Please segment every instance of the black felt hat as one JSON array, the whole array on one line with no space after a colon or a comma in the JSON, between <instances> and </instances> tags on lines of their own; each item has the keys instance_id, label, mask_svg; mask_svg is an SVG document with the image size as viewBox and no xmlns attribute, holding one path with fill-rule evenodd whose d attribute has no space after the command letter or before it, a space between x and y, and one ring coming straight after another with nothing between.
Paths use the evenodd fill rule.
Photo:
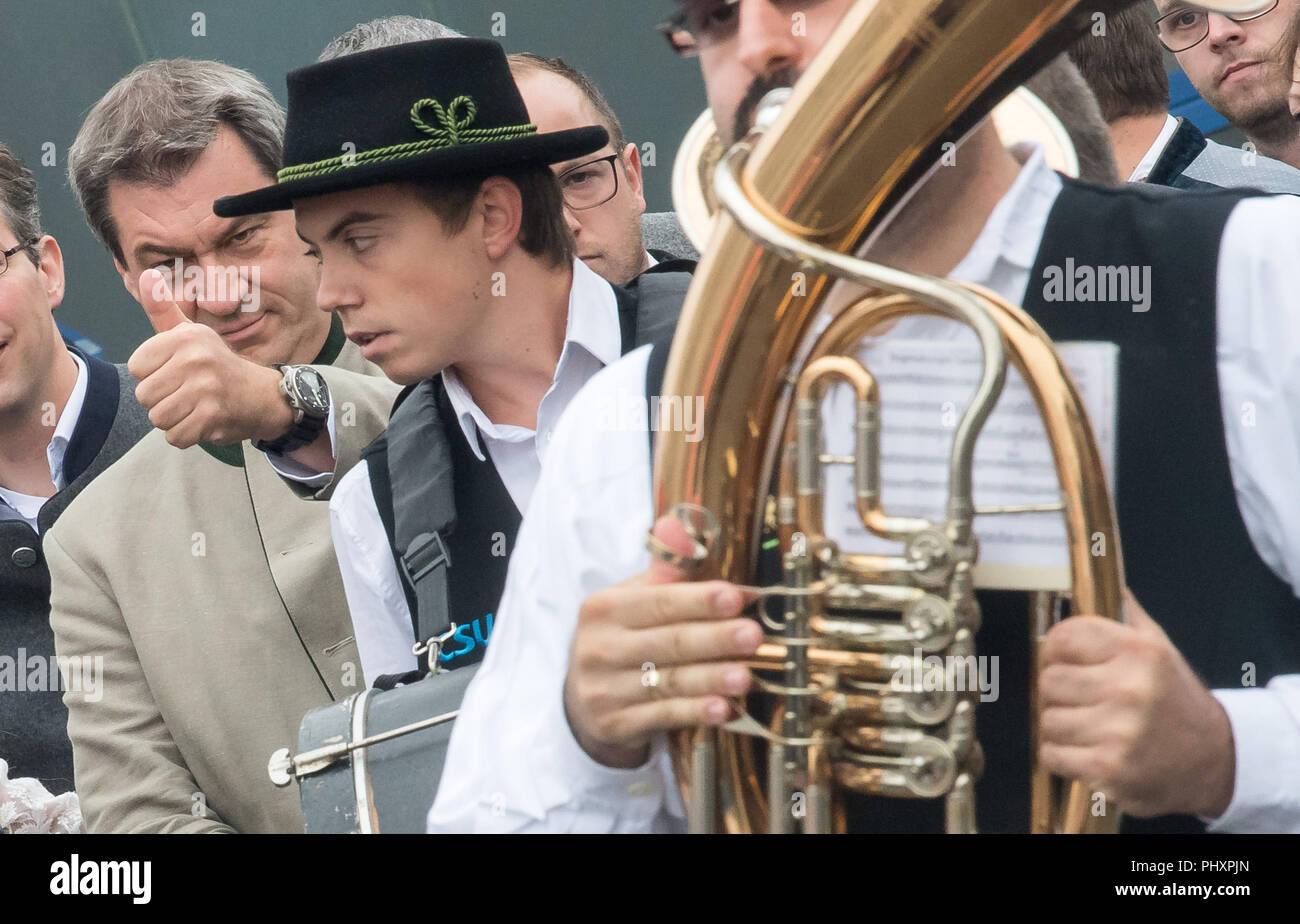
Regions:
<instances>
[{"instance_id":1,"label":"black felt hat","mask_svg":"<svg viewBox=\"0 0 1300 924\"><path fill-rule=\"evenodd\" d=\"M292 208L292 200L383 183L447 178L532 165L548 165L594 152L609 141L606 130L598 125L540 135L531 123L501 46L494 41L473 39L436 39L358 53L296 70L287 75L288 107L283 169L277 172L277 184L244 194L219 198L213 205L217 216L230 217Z\"/></svg>"}]
</instances>

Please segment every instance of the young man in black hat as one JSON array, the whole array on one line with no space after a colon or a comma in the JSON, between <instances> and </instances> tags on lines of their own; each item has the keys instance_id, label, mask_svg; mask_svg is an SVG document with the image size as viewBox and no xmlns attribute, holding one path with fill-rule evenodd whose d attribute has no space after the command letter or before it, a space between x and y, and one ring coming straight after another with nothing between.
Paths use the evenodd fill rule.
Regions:
<instances>
[{"instance_id":1,"label":"young man in black hat","mask_svg":"<svg viewBox=\"0 0 1300 924\"><path fill-rule=\"evenodd\" d=\"M671 325L686 284L682 276L665 273L631 293L615 289L575 258L573 238L563 215L564 193L548 165L587 155L607 143L607 132L598 126L541 134L531 124L500 45L486 40L442 39L379 49L321 63L290 74L285 166L275 186L216 202L215 211L223 217L293 207L300 235L322 266L317 303L340 317L347 335L393 380L411 386L388 433L339 484L331 502L332 526L366 677L374 680L418 669L411 643L444 634L427 661L452 669L482 658L520 517L533 491L555 419L588 378L650 334L648 324L660 315ZM442 506L428 492L448 489L456 513L420 521L411 516ZM645 289L662 285L676 293L651 305Z\"/></svg>"}]
</instances>

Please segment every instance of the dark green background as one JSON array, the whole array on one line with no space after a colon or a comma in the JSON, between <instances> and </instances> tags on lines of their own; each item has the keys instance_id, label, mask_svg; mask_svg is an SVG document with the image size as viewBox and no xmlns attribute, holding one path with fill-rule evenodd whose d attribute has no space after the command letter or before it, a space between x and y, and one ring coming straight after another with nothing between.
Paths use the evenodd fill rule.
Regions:
<instances>
[{"instance_id":1,"label":"dark green background","mask_svg":"<svg viewBox=\"0 0 1300 924\"><path fill-rule=\"evenodd\" d=\"M492 37L493 12L505 13L505 36L496 36L508 51L528 51L560 57L589 74L609 97L631 141L655 144L656 165L645 170L649 209L670 209L669 183L672 159L679 141L706 104L696 63L675 58L653 26L674 8L671 0L389 0L189 0L0 0L0 138L28 163L38 178L45 230L59 240L66 256L68 288L58 319L103 345L107 359L122 361L152 332L142 311L124 291L107 252L90 234L67 186L64 155L87 111L114 82L144 60L160 57L215 59L252 71L270 87L283 105L285 72L312 62L331 39L359 22L400 13L437 19L471 36ZM193 12L206 15L206 37L191 35ZM55 144L56 165L41 165L44 143Z\"/></svg>"}]
</instances>

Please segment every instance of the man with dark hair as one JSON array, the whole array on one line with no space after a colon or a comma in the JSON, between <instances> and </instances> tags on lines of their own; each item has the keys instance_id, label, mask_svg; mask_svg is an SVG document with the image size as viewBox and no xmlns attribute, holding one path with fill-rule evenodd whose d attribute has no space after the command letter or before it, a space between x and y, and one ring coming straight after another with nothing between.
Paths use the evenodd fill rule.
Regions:
<instances>
[{"instance_id":1,"label":"man with dark hair","mask_svg":"<svg viewBox=\"0 0 1300 924\"><path fill-rule=\"evenodd\" d=\"M274 186L216 202L215 211L224 217L292 207L300 236L320 263L319 305L339 317L348 336L395 381L408 386L386 433L341 480L330 504L334 539L366 677L384 685L420 669L413 642L432 649L427 661L449 669L477 663L485 651L516 530L530 498L555 419L586 380L647 334L645 306L631 291L615 289L577 258L564 211L570 197L548 165L586 157L609 141L600 125L542 133L532 124L499 44L471 39L437 39L347 55L290 73L286 165ZM672 282L684 291L683 275L662 272L636 290ZM458 628L454 637L435 638L431 625ZM356 155L336 155L343 138L355 141Z\"/></svg>"},{"instance_id":2,"label":"man with dark hair","mask_svg":"<svg viewBox=\"0 0 1300 924\"><path fill-rule=\"evenodd\" d=\"M1105 190L1061 178L1036 155L1020 164L985 122L968 134L953 166L933 171L865 251L867 259L906 271L980 284L1019 305L1056 339L1112 342L1118 346L1117 490L1114 499L1129 591L1123 624L1080 613L1049 629L1042 646L1037 751L1042 767L1105 793L1105 812L1198 815L1219 831L1300 830L1300 591L1300 428L1290 402L1300 388L1300 295L1290 283L1300 239L1300 200L1235 191L1167 196L1136 186ZM689 582L702 540L669 515L655 521L646 417L637 432L609 432L591 424L604 406L660 394L666 341L612 364L578 395L560 423L512 561L492 648L463 700L430 822L431 830L681 831L686 821L664 733L728 724L732 702L756 684L749 665L765 634L744 612L746 589L719 581ZM774 0L684 0L663 29L677 53L698 58L713 112L726 144L747 134L767 93L800 79L846 17L866 34L874 17L899 16L899 5L829 0L808 8L804 29L792 34L787 6ZM976 735L1003 742L975 800L982 830L1027 830L1030 741L1004 718L1024 709L1033 670L1029 614L1002 606L971 630L976 651L998 657L1025 690L979 706ZM1059 298L1046 284L1066 262L1080 266L1146 265L1155 299L1144 308L1121 297ZM880 772L918 796L955 761L919 754ZM871 807L905 830L921 815L943 822L941 799L879 800ZM885 336L949 338L954 325L930 318L907 318ZM760 430L718 451L728 461L768 439ZM842 404L837 431L853 433L852 401ZM1166 829L1193 827L1191 819L1165 818ZM938 747L970 732L954 720L949 736Z\"/></svg>"},{"instance_id":3,"label":"man with dark hair","mask_svg":"<svg viewBox=\"0 0 1300 924\"><path fill-rule=\"evenodd\" d=\"M556 175L566 175L563 184L569 188L573 202L566 205L565 216L575 236L580 258L611 283L622 286L651 265L671 259L695 260L698 256L672 212L646 213L639 150L627 140L618 117L593 80L560 59L519 52L507 56L534 125L546 133L595 124L604 126L611 143L594 154L606 155L551 166ZM412 42L466 36L434 20L398 15L362 23L330 42L317 59L321 62L360 52Z\"/></svg>"},{"instance_id":4,"label":"man with dark hair","mask_svg":"<svg viewBox=\"0 0 1300 924\"><path fill-rule=\"evenodd\" d=\"M1067 131L1079 162L1078 180L1111 187L1121 182L1110 134L1097 103L1078 69L1068 56L1063 54L1058 56L1025 83L1025 87L1041 100L1056 117Z\"/></svg>"},{"instance_id":5,"label":"man with dark hair","mask_svg":"<svg viewBox=\"0 0 1300 924\"><path fill-rule=\"evenodd\" d=\"M1292 114L1288 100L1296 49L1293 26L1300 11L1300 0L1262 0L1243 13L1212 13L1181 0L1154 0L1158 35L1165 48L1173 53L1192 85L1216 111L1247 136L1256 152L1294 167L1300 167L1300 128Z\"/></svg>"},{"instance_id":6,"label":"man with dark hair","mask_svg":"<svg viewBox=\"0 0 1300 924\"><path fill-rule=\"evenodd\" d=\"M1139 3L1109 17L1103 34L1090 33L1073 45L1070 54L1096 97L1110 129L1122 175L1130 182L1142 182L1185 189L1246 186L1277 193L1300 193L1300 170L1252 151L1235 149L1206 138L1189 120L1168 114L1169 88L1162 47L1148 6Z\"/></svg>"},{"instance_id":7,"label":"man with dark hair","mask_svg":"<svg viewBox=\"0 0 1300 924\"><path fill-rule=\"evenodd\" d=\"M78 494L151 429L146 415L131 395L135 382L124 370L90 357L61 340L52 314L64 298L64 270L59 243L41 230L35 179L24 163L0 143L0 653L0 793L0 830L77 830L81 819L75 796L67 795L55 804L49 796L73 790L72 748L66 733L67 711L58 694L62 686L70 695L93 701L104 694L92 660L71 664L66 675L59 670L49 618L50 574L39 540Z\"/></svg>"},{"instance_id":8,"label":"man with dark hair","mask_svg":"<svg viewBox=\"0 0 1300 924\"><path fill-rule=\"evenodd\" d=\"M44 540L52 576L51 619L60 656L103 657L105 694L97 703L67 697L77 787L91 832L301 832L299 801L291 793L254 783L264 774L265 755L295 734L302 714L362 686L349 616L329 539L327 510L296 496L280 475L311 465L320 495L383 428L396 390L316 305L317 270L284 215L260 214L229 221L212 213L215 198L264 185L282 164L283 113L268 90L249 73L218 62L176 59L144 63L113 86L91 109L69 153L68 176L90 225L109 250L126 289L142 304L157 332L134 352L128 364L140 381L135 394L157 428L78 498Z\"/></svg>"}]
</instances>

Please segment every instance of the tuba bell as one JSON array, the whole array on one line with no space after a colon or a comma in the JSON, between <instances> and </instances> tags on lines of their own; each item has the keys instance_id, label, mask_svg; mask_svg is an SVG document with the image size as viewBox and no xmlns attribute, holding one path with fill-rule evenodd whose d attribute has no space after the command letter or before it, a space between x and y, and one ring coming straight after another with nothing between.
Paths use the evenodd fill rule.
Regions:
<instances>
[{"instance_id":1,"label":"tuba bell","mask_svg":"<svg viewBox=\"0 0 1300 924\"><path fill-rule=\"evenodd\" d=\"M913 651L970 657L980 617L973 574L978 557L971 475L975 443L1005 384L1008 360L1019 371L1038 410L1054 459L1068 549L1070 611L1121 620L1124 578L1116 520L1095 435L1075 386L1047 335L1023 310L979 288L899 271L854 258L935 163L943 144L957 142L1029 76L1124 0L859 0L795 89L768 94L751 135L724 152L704 119L689 134L675 166L675 208L703 253L666 366L663 394L703 396L711 425L700 442L657 440L655 459L656 512L693 511L719 531L701 576L756 585L761 546L778 545L782 582L760 592L782 610L776 618L759 611L768 633L753 662L756 689L724 728L676 732L670 739L671 756L692 832L827 832L845 828L844 793L944 801L945 828L952 833L975 832L975 784L983 770L974 696L954 696L936 704L885 682ZM946 509L941 520L889 515L881 494L880 383L854 352L872 328L917 312L954 319L973 329L982 350L980 382L952 434ZM1094 814L1087 786L1051 777L1032 760L1028 822L1033 833L1114 832L1118 813ZM898 546L895 554L851 554L826 535L822 510L824 469L832 464L851 467L857 514L867 531ZM849 385L856 402L852 456L829 456L822 449L821 399L832 382ZM1032 652L1054 618L1055 596L1034 591L1028 645ZM1197 5L1224 12L1258 10L1262 0L1206 0ZM847 305L827 299L832 285L843 280L865 292ZM1037 714L1032 693L1024 705L1032 746ZM1090 539L1105 536L1108 554L1090 554Z\"/></svg>"}]
</instances>

